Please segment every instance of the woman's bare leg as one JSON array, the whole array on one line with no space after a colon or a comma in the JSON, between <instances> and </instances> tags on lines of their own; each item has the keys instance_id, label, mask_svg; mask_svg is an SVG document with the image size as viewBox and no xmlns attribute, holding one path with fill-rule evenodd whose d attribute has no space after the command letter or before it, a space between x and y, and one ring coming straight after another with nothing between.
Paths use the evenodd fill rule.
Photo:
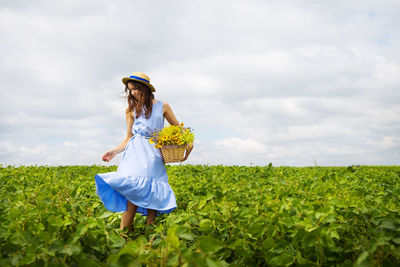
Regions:
<instances>
[{"instance_id":1,"label":"woman's bare leg","mask_svg":"<svg viewBox=\"0 0 400 267\"><path fill-rule=\"evenodd\" d=\"M133 220L135 216L137 208L137 206L133 204L129 201L127 201L127 209L123 214L121 220L120 229L122 230L125 228L123 227L128 227L129 232L130 231L133 223Z\"/></svg>"},{"instance_id":2,"label":"woman's bare leg","mask_svg":"<svg viewBox=\"0 0 400 267\"><path fill-rule=\"evenodd\" d=\"M147 210L147 224L154 224L154 220L156 216L156 210L148 209Z\"/></svg>"}]
</instances>

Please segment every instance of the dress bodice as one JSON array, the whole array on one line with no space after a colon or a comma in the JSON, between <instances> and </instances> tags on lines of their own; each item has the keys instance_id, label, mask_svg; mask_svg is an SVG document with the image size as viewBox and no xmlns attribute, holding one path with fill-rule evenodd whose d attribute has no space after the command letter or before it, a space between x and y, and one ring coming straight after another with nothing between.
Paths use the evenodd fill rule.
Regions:
<instances>
[{"instance_id":1,"label":"dress bodice","mask_svg":"<svg viewBox=\"0 0 400 267\"><path fill-rule=\"evenodd\" d=\"M136 118L136 114L134 112L134 123L132 128L132 132L134 135L137 134L145 136L151 136L151 132L152 132L156 129L162 129L164 125L163 108L163 102L161 101L157 101L157 102L153 104L151 117L150 116L147 120L143 111L142 115L138 118Z\"/></svg>"}]
</instances>

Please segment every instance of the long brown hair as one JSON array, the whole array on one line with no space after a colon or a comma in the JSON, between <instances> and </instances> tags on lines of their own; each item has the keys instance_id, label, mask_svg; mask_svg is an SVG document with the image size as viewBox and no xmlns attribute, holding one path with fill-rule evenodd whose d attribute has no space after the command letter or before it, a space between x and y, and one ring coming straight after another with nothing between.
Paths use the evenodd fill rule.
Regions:
<instances>
[{"instance_id":1,"label":"long brown hair","mask_svg":"<svg viewBox=\"0 0 400 267\"><path fill-rule=\"evenodd\" d=\"M134 111L136 115L136 118L138 118L142 115L143 111L144 108L145 112L145 116L147 120L151 116L153 103L154 95L149 87L142 83L131 80L126 83L125 92L127 94L127 98L128 104L127 112L131 112ZM129 83L133 85L135 89L137 89L141 95L140 99L137 99L132 95L128 86Z\"/></svg>"}]
</instances>

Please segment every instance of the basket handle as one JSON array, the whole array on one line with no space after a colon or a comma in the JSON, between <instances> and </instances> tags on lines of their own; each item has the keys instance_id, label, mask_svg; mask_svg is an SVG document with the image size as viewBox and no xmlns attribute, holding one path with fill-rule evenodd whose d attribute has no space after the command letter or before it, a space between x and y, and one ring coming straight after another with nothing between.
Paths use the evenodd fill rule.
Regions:
<instances>
[{"instance_id":1,"label":"basket handle","mask_svg":"<svg viewBox=\"0 0 400 267\"><path fill-rule=\"evenodd\" d=\"M193 143L189 144L187 144L187 149L186 147L185 155L182 161L185 161L187 159L193 148Z\"/></svg>"}]
</instances>

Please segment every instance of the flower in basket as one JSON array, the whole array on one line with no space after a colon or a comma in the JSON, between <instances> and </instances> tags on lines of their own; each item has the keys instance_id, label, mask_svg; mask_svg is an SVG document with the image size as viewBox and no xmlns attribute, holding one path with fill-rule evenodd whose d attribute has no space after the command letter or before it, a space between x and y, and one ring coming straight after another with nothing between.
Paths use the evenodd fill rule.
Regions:
<instances>
[{"instance_id":1,"label":"flower in basket","mask_svg":"<svg viewBox=\"0 0 400 267\"><path fill-rule=\"evenodd\" d=\"M153 132L151 137L148 141L152 144L154 144L155 148L161 148L165 146L172 145L176 145L180 146L183 145L192 144L194 140L194 134L191 128L189 127L186 128L182 122L180 125L171 125L162 129L157 129Z\"/></svg>"}]
</instances>

